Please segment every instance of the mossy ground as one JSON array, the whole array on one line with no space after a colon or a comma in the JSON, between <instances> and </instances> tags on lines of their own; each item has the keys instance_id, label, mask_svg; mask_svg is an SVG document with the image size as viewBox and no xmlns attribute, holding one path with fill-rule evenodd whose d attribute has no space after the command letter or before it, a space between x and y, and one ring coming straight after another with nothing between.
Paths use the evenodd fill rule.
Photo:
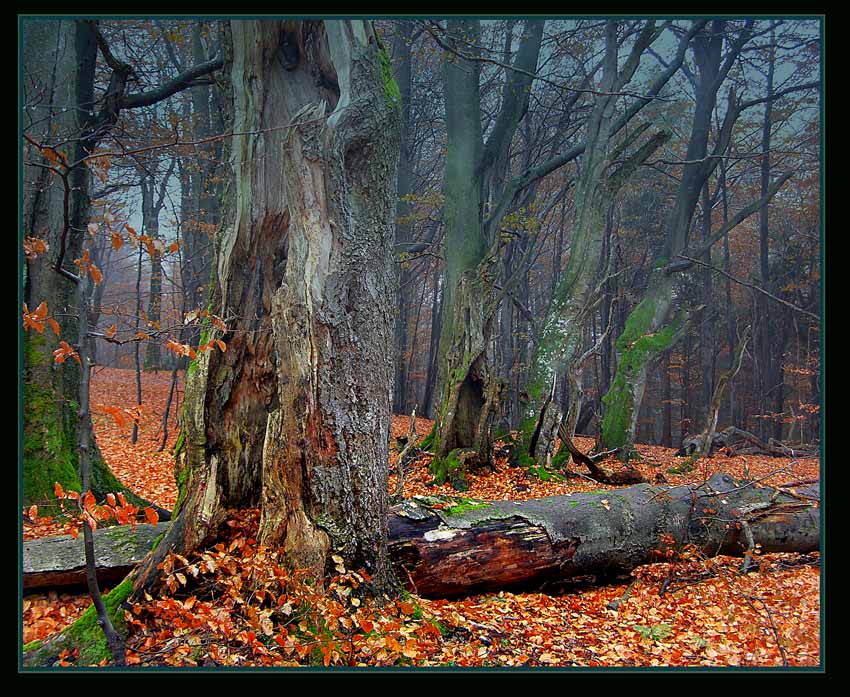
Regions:
<instances>
[{"instance_id":1,"label":"mossy ground","mask_svg":"<svg viewBox=\"0 0 850 697\"><path fill-rule=\"evenodd\" d=\"M24 664L30 666L51 666L63 649L79 648L79 654L75 663L80 666L99 665L104 659L111 660L111 655L106 638L98 622L93 604L66 630L46 644L38 641L31 642L24 647ZM124 639L127 635L127 628L122 605L127 599L132 591L132 579L127 578L102 598L115 631Z\"/></svg>"}]
</instances>

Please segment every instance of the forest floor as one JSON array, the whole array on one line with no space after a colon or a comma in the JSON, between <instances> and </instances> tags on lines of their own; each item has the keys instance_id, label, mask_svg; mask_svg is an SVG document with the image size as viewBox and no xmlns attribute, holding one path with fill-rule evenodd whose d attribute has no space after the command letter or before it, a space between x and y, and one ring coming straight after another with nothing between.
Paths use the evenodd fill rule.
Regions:
<instances>
[{"instance_id":1,"label":"forest floor","mask_svg":"<svg viewBox=\"0 0 850 697\"><path fill-rule=\"evenodd\" d=\"M757 557L758 571L739 574L740 558L703 559L691 551L675 562L640 566L621 584L599 586L580 581L550 593L501 592L450 600L428 600L409 594L383 605L359 602L356 590L363 577L344 568L323 594L277 567L269 552L256 547L257 510L235 514L221 543L195 560L176 560L163 594L129 610L128 663L144 666L289 666L293 665L634 667L639 666L820 666L820 555L767 554ZM168 510L177 500L171 451L177 435L174 403L166 448L160 452L162 414L170 383L170 372L143 374L143 409L138 442L98 405L124 408L135 404L135 378L132 370L97 369L91 388L97 443L116 476L133 491ZM671 474L667 470L683 462L668 448L640 445L638 468L650 483L662 477L671 485L699 483L718 471L772 485L819 476L819 460L748 456L703 458L689 474ZM467 497L486 499L524 499L608 488L581 476L545 482L499 460L495 470L471 475ZM23 605L24 642L47 638L77 618L91 603L86 593L26 594ZM404 496L455 492L449 487L429 487L428 458L422 456L404 482ZM60 534L63 523L40 518L35 525L25 524L24 539ZM408 416L393 417L393 439L408 432ZM417 419L419 438L429 433L431 421ZM576 437L576 444L587 452L593 439ZM252 570L255 583L249 592L242 584ZM62 665L73 665L73 656L65 656ZM395 474L390 477L390 492L395 490Z\"/></svg>"}]
</instances>

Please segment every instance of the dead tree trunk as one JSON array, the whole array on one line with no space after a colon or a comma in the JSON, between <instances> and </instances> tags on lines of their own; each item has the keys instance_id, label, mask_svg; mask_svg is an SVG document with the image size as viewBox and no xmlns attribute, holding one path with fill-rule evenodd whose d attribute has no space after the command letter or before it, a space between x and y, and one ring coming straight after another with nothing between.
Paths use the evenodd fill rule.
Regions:
<instances>
[{"instance_id":1,"label":"dead tree trunk","mask_svg":"<svg viewBox=\"0 0 850 697\"><path fill-rule=\"evenodd\" d=\"M645 484L602 492L581 493L524 501L481 501L452 497L415 497L391 508L388 517L389 551L397 576L421 597L444 597L508 588L538 588L564 582L578 576L610 577L644 564L669 560L668 551L679 552L690 543L709 556L720 554L739 556L759 545L763 552L811 552L819 549L818 487L799 482L772 489L738 481L719 473L700 486L670 488ZM63 581L80 566L82 542L68 536L24 545L25 585L28 575L40 585ZM138 563L138 547L123 543L114 545L99 544L99 573ZM125 531L98 531L98 535L124 541L129 531ZM38 548L49 548L51 561L39 560Z\"/></svg>"},{"instance_id":2,"label":"dead tree trunk","mask_svg":"<svg viewBox=\"0 0 850 697\"><path fill-rule=\"evenodd\" d=\"M362 21L231 21L234 132L232 156L235 184L233 222L223 226L218 242L213 309L228 322L226 335L211 326L207 338L227 341L227 353L202 353L187 372L184 444L178 456L179 512L166 538L145 563L136 584L137 591L155 577L156 564L170 548L186 553L214 534L228 507L262 506L259 540L284 546L292 564L322 574L332 548L353 568L366 567L381 593L392 585L386 542L387 467L392 375L393 228L398 147L399 103L387 56L370 23Z\"/></svg>"},{"instance_id":3,"label":"dead tree trunk","mask_svg":"<svg viewBox=\"0 0 850 697\"><path fill-rule=\"evenodd\" d=\"M812 490L781 491L736 481L720 473L701 486L667 488L644 484L605 492L583 493L534 500L478 502L466 499L414 498L390 510L390 551L399 577L408 581L412 590L422 597L446 597L507 588L538 588L584 575L605 576L624 573L639 565L668 560L667 550L681 551L686 544L693 544L705 554L740 556L758 544L763 552L807 552L819 550L819 513Z\"/></svg>"}]
</instances>

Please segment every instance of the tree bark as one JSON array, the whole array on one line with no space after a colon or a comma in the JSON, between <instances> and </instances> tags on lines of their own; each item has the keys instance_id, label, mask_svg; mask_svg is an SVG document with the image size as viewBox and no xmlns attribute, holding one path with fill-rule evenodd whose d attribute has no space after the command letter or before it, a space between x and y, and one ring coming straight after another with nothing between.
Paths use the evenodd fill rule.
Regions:
<instances>
[{"instance_id":1,"label":"tree bark","mask_svg":"<svg viewBox=\"0 0 850 697\"><path fill-rule=\"evenodd\" d=\"M95 107L94 80L97 45L88 26L82 21L27 19L22 22L22 46L26 76L22 84L24 102L23 131L41 145L66 140L58 149L71 164L87 154L79 138L90 120L86 115ZM55 337L30 330L24 336L23 375L23 503L27 504L52 500L55 481L67 489L80 490L77 413L82 375L72 360L60 370L54 370ZM59 177L42 167L29 165L50 164L35 148L25 147L23 234L45 240L49 247L47 255L25 261L23 298L32 312L43 300L60 327L61 338L74 347L79 343L78 298L75 288L54 270L66 214L63 185ZM70 225L64 259L70 269L72 260L82 256L84 235L89 219L89 167L77 166L68 175L71 187L67 211ZM90 450L92 491L100 498L109 492L128 492L112 474L93 442Z\"/></svg>"},{"instance_id":2,"label":"tree bark","mask_svg":"<svg viewBox=\"0 0 850 697\"><path fill-rule=\"evenodd\" d=\"M762 552L811 552L819 549L819 511L812 502L816 490L780 491L739 482L722 473L700 486L667 488L644 484L605 492L583 493L518 502L506 501L479 502L417 497L393 508L389 519L390 550L400 578L407 579L412 590L422 597L446 597L504 589L549 587L575 577L589 575L602 577L625 573L639 565L670 560L666 551L679 552L690 543L709 556L720 554L739 556L760 544ZM752 532L752 544L746 539L745 526Z\"/></svg>"},{"instance_id":3,"label":"tree bark","mask_svg":"<svg viewBox=\"0 0 850 697\"><path fill-rule=\"evenodd\" d=\"M412 209L409 201L405 197L412 192L414 166L412 149L411 94L413 23L408 21L396 22L393 46L394 76L400 92L401 108L400 147L396 211L396 245L411 242L412 227L409 217ZM406 414L408 404L409 376L409 355L413 349L410 345L409 315L413 288L412 278L413 274L408 262L404 261L400 266L396 304L397 310L395 326L395 368L393 406L393 414Z\"/></svg>"},{"instance_id":4,"label":"tree bark","mask_svg":"<svg viewBox=\"0 0 850 697\"><path fill-rule=\"evenodd\" d=\"M322 574L333 549L353 568L365 567L373 578L375 592L389 590L393 582L386 550L387 468L392 372L392 263L399 114L398 94L386 57L370 24L362 21L232 21L234 125L235 137L231 160L235 173L234 220L223 226L216 258L217 286L213 305L228 322L227 352L203 352L187 374L184 444L178 459L179 513L167 536L144 565L136 582L136 591L152 581L157 561L171 549L190 550L214 534L228 507L262 504L261 541L284 546L293 564ZM219 330L209 326L207 338L219 338Z\"/></svg>"},{"instance_id":5,"label":"tree bark","mask_svg":"<svg viewBox=\"0 0 850 697\"><path fill-rule=\"evenodd\" d=\"M734 480L726 474L717 474L700 486L661 487L645 484L602 492L582 493L523 501L481 501L452 497L414 497L388 510L389 552L397 575L413 591L422 597L446 597L506 589L534 589L558 585L578 576L594 575L600 581L644 564L669 561L691 544L707 555L741 556L761 544L761 552L809 552L819 550L819 487L802 484L776 489ZM77 567L80 543L68 537L25 545L25 570L49 566L53 574L61 574L61 567ZM104 571L109 565L132 564L135 552L118 544L99 562ZM48 546L68 562L40 564L29 549ZM122 533L105 530L97 534L113 537Z\"/></svg>"},{"instance_id":6,"label":"tree bark","mask_svg":"<svg viewBox=\"0 0 850 697\"><path fill-rule=\"evenodd\" d=\"M578 385L577 363L584 352L584 326L592 304L608 269L608 260L602 256L605 245L607 212L618 191L639 166L673 134L664 130L657 133L633 153L613 172L606 174L607 170L647 127L639 128L616 149L610 141L615 131L614 112L616 97L599 95L596 99L587 127L586 147L575 195L575 213L569 262L555 292L536 353L529 382L520 438L513 457L521 463L545 463L552 458L555 440L562 415L554 396L557 381L569 373L571 383ZM654 30L653 22L646 25L633 52L621 70L618 65L617 25L609 20L606 30L606 51L600 93L616 92L629 82L640 60L640 46L651 42Z\"/></svg>"},{"instance_id":7,"label":"tree bark","mask_svg":"<svg viewBox=\"0 0 850 697\"><path fill-rule=\"evenodd\" d=\"M735 120L739 112L733 91L730 98L725 119L712 152L713 157L707 157L712 116L719 89L733 61L749 37L749 26L742 30L725 57L722 55L724 20L714 20L708 28L702 28L693 40L693 51L699 75L695 85L696 101L684 168L673 208L666 223L664 246L650 273L645 295L628 317L623 332L615 343L617 351L617 370L611 386L603 399L606 409L603 419L602 444L604 449L619 448L621 457L626 459L632 455L638 416L650 366L682 336L687 315L681 310L674 314L674 291L675 277L666 266L687 248L692 218L703 186L717 166L718 158L727 148Z\"/></svg>"},{"instance_id":8,"label":"tree bark","mask_svg":"<svg viewBox=\"0 0 850 697\"><path fill-rule=\"evenodd\" d=\"M529 22L513 64L521 71L508 71L504 80L500 109L488 138L483 140L478 58L480 39L480 20L449 20L447 45L452 51L445 61L443 77L447 134L447 151L443 178L446 274L443 295L438 377L439 391L432 470L436 482L451 481L456 488L464 488L466 467L491 463L492 426L498 414L504 383L497 375L497 360L491 342L497 304L492 304L493 285L498 276L499 227L504 210L484 221L484 200L487 189L495 191L501 184L497 173L504 167L513 136L527 108L533 73L536 69L545 22Z\"/></svg>"}]
</instances>

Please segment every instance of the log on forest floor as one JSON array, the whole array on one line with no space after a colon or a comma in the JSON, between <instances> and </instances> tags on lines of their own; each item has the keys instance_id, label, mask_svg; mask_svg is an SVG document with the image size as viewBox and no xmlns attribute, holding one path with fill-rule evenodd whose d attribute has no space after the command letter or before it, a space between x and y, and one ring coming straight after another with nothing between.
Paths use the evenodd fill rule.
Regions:
<instances>
[{"instance_id":1,"label":"log on forest floor","mask_svg":"<svg viewBox=\"0 0 850 697\"><path fill-rule=\"evenodd\" d=\"M522 501L484 501L446 496L414 497L392 508L389 517L390 551L398 578L422 597L447 597L503 589L537 589L551 586L579 576L612 577L644 564L668 560L667 552L692 543L709 556L720 554L740 556L758 544L762 552L809 552L819 550L819 488L803 482L800 486L777 489L734 480L724 473L699 486L662 487L645 484L607 491L587 492ZM64 536L24 544L25 587L60 585L82 571L82 541ZM124 527L96 531L98 564L102 572L125 573L141 560L166 523L154 527L139 525L136 535Z\"/></svg>"},{"instance_id":2,"label":"log on forest floor","mask_svg":"<svg viewBox=\"0 0 850 697\"><path fill-rule=\"evenodd\" d=\"M85 556L82 534L76 539L69 535L62 535L23 542L23 586L25 590L40 588L86 585ZM161 522L156 525L138 524L134 532L130 526L116 526L94 530L97 577L100 583L111 583L122 580L149 552L156 538L167 530L169 523Z\"/></svg>"},{"instance_id":3,"label":"log on forest floor","mask_svg":"<svg viewBox=\"0 0 850 697\"><path fill-rule=\"evenodd\" d=\"M510 588L542 588L580 576L612 577L648 563L668 560L667 550L680 551L685 544L695 544L705 555L741 556L757 544L763 552L811 552L819 549L820 517L816 502L818 487L783 491L739 481L720 473L701 486L660 487L643 484L620 489L520 501L463 502L455 505L441 504L435 497L415 498L393 507L389 521L390 551L400 579L411 582L414 592L424 597L445 597Z\"/></svg>"},{"instance_id":4,"label":"log on forest floor","mask_svg":"<svg viewBox=\"0 0 850 697\"><path fill-rule=\"evenodd\" d=\"M766 443L753 434L731 426L721 431L713 433L709 452L713 455L721 451L728 456L749 455L764 455L774 457L785 457L818 458L820 449L815 445L807 445L789 446L772 438ZM705 438L705 433L694 436L689 436L683 439L682 445L675 455L680 457L690 455L699 450Z\"/></svg>"}]
</instances>

